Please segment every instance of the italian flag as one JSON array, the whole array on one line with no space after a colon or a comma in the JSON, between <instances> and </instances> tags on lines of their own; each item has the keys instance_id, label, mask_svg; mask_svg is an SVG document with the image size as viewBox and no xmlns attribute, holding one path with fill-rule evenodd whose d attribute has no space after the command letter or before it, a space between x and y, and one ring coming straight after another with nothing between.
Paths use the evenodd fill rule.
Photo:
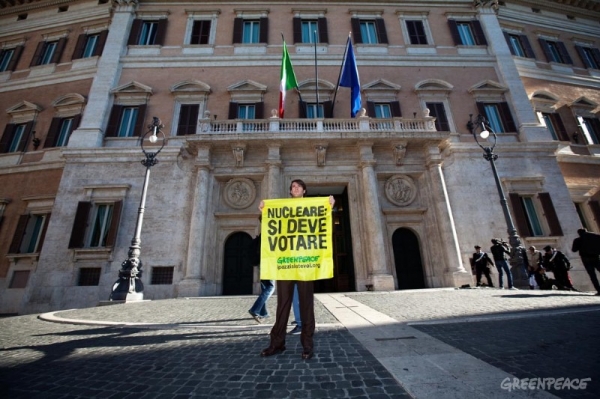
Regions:
<instances>
[{"instance_id":1,"label":"italian flag","mask_svg":"<svg viewBox=\"0 0 600 399\"><path fill-rule=\"evenodd\" d=\"M283 54L281 67L280 80L280 86L279 109L279 118L283 118L284 115L286 92L289 89L298 88L298 85L287 49L285 41L283 43Z\"/></svg>"}]
</instances>

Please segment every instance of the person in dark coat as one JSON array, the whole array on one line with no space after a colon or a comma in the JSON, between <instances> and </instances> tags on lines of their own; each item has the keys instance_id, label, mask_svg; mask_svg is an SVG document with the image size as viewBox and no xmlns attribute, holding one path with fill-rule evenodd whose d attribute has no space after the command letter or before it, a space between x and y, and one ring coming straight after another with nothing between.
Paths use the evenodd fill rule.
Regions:
<instances>
[{"instance_id":1,"label":"person in dark coat","mask_svg":"<svg viewBox=\"0 0 600 399\"><path fill-rule=\"evenodd\" d=\"M575 238L572 244L572 252L579 252L580 257L593 285L597 292L596 295L600 295L600 284L596 275L596 270L600 272L600 234L589 232L584 228L576 230L579 237Z\"/></svg>"},{"instance_id":2,"label":"person in dark coat","mask_svg":"<svg viewBox=\"0 0 600 399\"><path fill-rule=\"evenodd\" d=\"M543 259L543 265L546 270L553 273L559 289L571 290L572 291L577 291L573 286L571 279L567 271L571 269L570 261L563 253L548 245L543 248L545 252Z\"/></svg>"},{"instance_id":3,"label":"person in dark coat","mask_svg":"<svg viewBox=\"0 0 600 399\"><path fill-rule=\"evenodd\" d=\"M487 282L487 286L494 287L488 266L489 265L493 267L494 264L486 252L481 251L481 247L478 245L474 246L476 252L472 255L472 262L475 268L476 278L476 284L478 287L481 286L481 281L482 275L485 275Z\"/></svg>"}]
</instances>

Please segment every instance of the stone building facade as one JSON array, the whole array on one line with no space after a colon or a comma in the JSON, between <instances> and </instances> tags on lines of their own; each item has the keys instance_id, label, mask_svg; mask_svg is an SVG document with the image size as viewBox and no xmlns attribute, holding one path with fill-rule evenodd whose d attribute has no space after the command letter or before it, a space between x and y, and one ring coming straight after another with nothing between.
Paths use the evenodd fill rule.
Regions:
<instances>
[{"instance_id":1,"label":"stone building facade","mask_svg":"<svg viewBox=\"0 0 600 399\"><path fill-rule=\"evenodd\" d=\"M249 263L246 246L259 229L257 206L261 199L286 197L291 180L301 178L307 183L309 196L336 196L334 239L335 278L316 283L317 291L393 290L474 285L469 260L476 243L488 248L491 237L507 237L507 226L492 171L466 123L484 114L497 136L495 166L523 246L556 246L573 259L572 277L579 288L591 289L588 277L569 247L578 227L600 232L600 123L598 117L600 98L600 1L484 1L446 0L422 2L248 2L62 1L39 1L0 2L0 123L3 133L0 142L0 313L27 313L86 306L107 300L133 238L145 179L140 142L154 116L160 118L167 141L150 173L141 236L142 279L145 299L193 296L252 294L259 276ZM350 89L337 86L349 31L356 54L364 113L350 118ZM299 92L288 92L284 119L277 116L283 36L299 83ZM146 151L159 148L144 140Z\"/></svg>"}]
</instances>

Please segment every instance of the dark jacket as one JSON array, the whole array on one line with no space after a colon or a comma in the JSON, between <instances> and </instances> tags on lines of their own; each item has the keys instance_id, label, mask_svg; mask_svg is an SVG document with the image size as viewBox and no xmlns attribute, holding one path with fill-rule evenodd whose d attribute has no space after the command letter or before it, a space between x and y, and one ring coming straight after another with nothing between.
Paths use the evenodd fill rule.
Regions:
<instances>
[{"instance_id":1,"label":"dark jacket","mask_svg":"<svg viewBox=\"0 0 600 399\"><path fill-rule=\"evenodd\" d=\"M552 250L552 251L545 254L543 258L543 265L546 270L553 271L557 270L560 271L565 271L570 270L570 262L566 256L560 251L556 250Z\"/></svg>"},{"instance_id":2,"label":"dark jacket","mask_svg":"<svg viewBox=\"0 0 600 399\"><path fill-rule=\"evenodd\" d=\"M579 237L575 238L572 244L572 252L579 252L580 258L598 258L600 255L600 234L589 232L585 232Z\"/></svg>"},{"instance_id":3,"label":"dark jacket","mask_svg":"<svg viewBox=\"0 0 600 399\"><path fill-rule=\"evenodd\" d=\"M261 236L259 233L252 241L249 248L251 265L253 266L260 265L261 255Z\"/></svg>"},{"instance_id":4,"label":"dark jacket","mask_svg":"<svg viewBox=\"0 0 600 399\"><path fill-rule=\"evenodd\" d=\"M510 251L507 245L506 244L496 243L489 249L492 253L494 261L502 260L506 260L509 259Z\"/></svg>"},{"instance_id":5,"label":"dark jacket","mask_svg":"<svg viewBox=\"0 0 600 399\"><path fill-rule=\"evenodd\" d=\"M494 264L490 258L489 258L488 254L482 251L480 253L474 252L472 258L472 264L477 268L483 268L487 266L488 264L492 266L494 266Z\"/></svg>"}]
</instances>

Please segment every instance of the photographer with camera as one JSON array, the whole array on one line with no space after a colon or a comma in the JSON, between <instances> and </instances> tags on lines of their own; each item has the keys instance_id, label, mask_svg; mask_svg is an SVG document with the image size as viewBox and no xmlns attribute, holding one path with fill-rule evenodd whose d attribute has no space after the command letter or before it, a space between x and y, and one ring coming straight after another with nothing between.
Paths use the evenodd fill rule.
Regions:
<instances>
[{"instance_id":1,"label":"photographer with camera","mask_svg":"<svg viewBox=\"0 0 600 399\"><path fill-rule=\"evenodd\" d=\"M506 273L508 282L508 289L513 290L518 290L513 284L513 277L508 264L507 259L509 259L510 249L506 241L494 237L491 241L493 245L490 250L493 256L494 262L498 271L499 277L499 288L502 289L504 288L503 283L503 274Z\"/></svg>"}]
</instances>

